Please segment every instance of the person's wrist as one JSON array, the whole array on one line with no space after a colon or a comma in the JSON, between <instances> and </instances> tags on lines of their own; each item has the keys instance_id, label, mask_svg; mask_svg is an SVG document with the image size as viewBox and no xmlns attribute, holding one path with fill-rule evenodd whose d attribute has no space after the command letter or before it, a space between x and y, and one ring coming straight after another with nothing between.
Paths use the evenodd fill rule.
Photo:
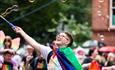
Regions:
<instances>
[{"instance_id":1,"label":"person's wrist","mask_svg":"<svg viewBox=\"0 0 115 70\"><path fill-rule=\"evenodd\" d=\"M21 35L25 35L26 33L23 31L20 32Z\"/></svg>"}]
</instances>

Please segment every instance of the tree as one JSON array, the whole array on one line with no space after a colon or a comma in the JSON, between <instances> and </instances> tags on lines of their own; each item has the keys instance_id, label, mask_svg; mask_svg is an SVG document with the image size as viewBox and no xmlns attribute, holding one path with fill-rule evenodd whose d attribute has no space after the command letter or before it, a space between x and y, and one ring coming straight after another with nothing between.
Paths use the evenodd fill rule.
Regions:
<instances>
[{"instance_id":1,"label":"tree","mask_svg":"<svg viewBox=\"0 0 115 70\"><path fill-rule=\"evenodd\" d=\"M52 19L53 23L58 24L56 25L62 24L62 26L58 29L62 29L60 30L56 29L58 30L54 30L56 28L51 29L53 30L49 29L51 30L49 31L54 31L52 30L59 32L59 31L62 32L60 31L65 31L70 32L73 36L74 42L72 47L74 47L72 48L76 47L80 45L85 41L91 38L91 28L88 22L83 23L85 24L77 23L77 22L74 16L75 15L70 15L70 18L68 18L61 13L59 13L60 17L61 18L57 21L54 19Z\"/></svg>"},{"instance_id":2,"label":"tree","mask_svg":"<svg viewBox=\"0 0 115 70\"><path fill-rule=\"evenodd\" d=\"M56 33L56 29L59 24L63 22L66 27L67 25L69 30L70 28L70 32L71 32L76 35L77 35L77 39L80 38L80 39L76 41L82 42L84 37L83 35L86 35L87 31L89 31L90 30L84 31L84 30L88 28L84 26L86 26L90 27L91 23L91 0L66 0L66 2L62 2L62 0L35 0L35 2L29 2L29 0L3 0L1 1L0 2L0 13L3 13L7 8L12 6L13 5L18 5L19 7L19 11L17 12L13 12L7 15L5 18L11 22L15 25L22 27L28 34L35 38L42 43L50 42L52 40ZM2 18L0 21L0 29L4 30L5 33L9 35L14 36L16 35L10 27L5 23L7 22L2 21ZM55 22L59 22L57 23L51 22L55 20ZM61 12L61 14L60 15L57 13ZM79 31L79 30L83 30L84 32ZM87 40L89 38L85 36ZM74 18L71 16L74 15ZM80 35L77 34L82 34L82 36ZM77 28L79 29L76 29Z\"/></svg>"}]
</instances>

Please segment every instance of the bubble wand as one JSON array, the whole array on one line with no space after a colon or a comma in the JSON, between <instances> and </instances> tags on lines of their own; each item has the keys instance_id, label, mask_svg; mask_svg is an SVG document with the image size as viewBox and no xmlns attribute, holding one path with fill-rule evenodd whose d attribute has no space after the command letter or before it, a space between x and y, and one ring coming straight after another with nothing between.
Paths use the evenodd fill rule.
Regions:
<instances>
[{"instance_id":1,"label":"bubble wand","mask_svg":"<svg viewBox=\"0 0 115 70\"><path fill-rule=\"evenodd\" d=\"M1 15L0 16L1 18L9 24L9 26L11 26L14 30L15 26L7 20Z\"/></svg>"}]
</instances>

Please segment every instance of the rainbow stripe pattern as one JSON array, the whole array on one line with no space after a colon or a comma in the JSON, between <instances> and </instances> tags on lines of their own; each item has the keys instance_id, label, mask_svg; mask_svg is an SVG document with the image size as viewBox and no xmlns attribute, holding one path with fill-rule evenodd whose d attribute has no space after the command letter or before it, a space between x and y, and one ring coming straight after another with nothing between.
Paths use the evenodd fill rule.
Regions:
<instances>
[{"instance_id":1,"label":"rainbow stripe pattern","mask_svg":"<svg viewBox=\"0 0 115 70\"><path fill-rule=\"evenodd\" d=\"M71 48L69 47L66 47L62 48L57 48L57 49L53 51L56 55L60 65L61 65L62 70L82 70L82 66L81 65L74 54ZM54 48L55 48L55 45L52 45L49 47Z\"/></svg>"},{"instance_id":2,"label":"rainbow stripe pattern","mask_svg":"<svg viewBox=\"0 0 115 70\"><path fill-rule=\"evenodd\" d=\"M2 69L3 70L13 70L13 65L9 63L8 64L4 63L3 62Z\"/></svg>"},{"instance_id":3,"label":"rainbow stripe pattern","mask_svg":"<svg viewBox=\"0 0 115 70\"><path fill-rule=\"evenodd\" d=\"M5 35L3 31L1 29L0 32L0 48L4 47L3 46L3 42L5 38Z\"/></svg>"},{"instance_id":4,"label":"rainbow stripe pattern","mask_svg":"<svg viewBox=\"0 0 115 70\"><path fill-rule=\"evenodd\" d=\"M59 62L63 70L82 70L82 68L80 64L76 58L72 50L73 49L68 48L70 47L67 47L63 48L59 48L56 50L56 54Z\"/></svg>"},{"instance_id":5,"label":"rainbow stripe pattern","mask_svg":"<svg viewBox=\"0 0 115 70\"><path fill-rule=\"evenodd\" d=\"M47 68L45 60L43 60L42 63L38 62L37 66L37 70L47 70Z\"/></svg>"}]
</instances>

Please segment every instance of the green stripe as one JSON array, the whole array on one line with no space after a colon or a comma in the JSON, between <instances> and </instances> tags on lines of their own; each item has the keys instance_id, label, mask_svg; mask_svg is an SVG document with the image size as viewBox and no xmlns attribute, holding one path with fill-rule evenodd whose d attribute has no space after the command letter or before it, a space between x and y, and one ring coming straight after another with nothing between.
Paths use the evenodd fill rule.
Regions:
<instances>
[{"instance_id":1,"label":"green stripe","mask_svg":"<svg viewBox=\"0 0 115 70\"><path fill-rule=\"evenodd\" d=\"M76 54L74 54L72 49L68 47L64 47L66 48L59 48L59 51L63 53L64 53L65 56L70 62L75 69L76 70L82 70L82 66L81 65L77 59L75 55Z\"/></svg>"},{"instance_id":2,"label":"green stripe","mask_svg":"<svg viewBox=\"0 0 115 70\"><path fill-rule=\"evenodd\" d=\"M10 65L7 65L8 70L12 70L12 69Z\"/></svg>"}]
</instances>

